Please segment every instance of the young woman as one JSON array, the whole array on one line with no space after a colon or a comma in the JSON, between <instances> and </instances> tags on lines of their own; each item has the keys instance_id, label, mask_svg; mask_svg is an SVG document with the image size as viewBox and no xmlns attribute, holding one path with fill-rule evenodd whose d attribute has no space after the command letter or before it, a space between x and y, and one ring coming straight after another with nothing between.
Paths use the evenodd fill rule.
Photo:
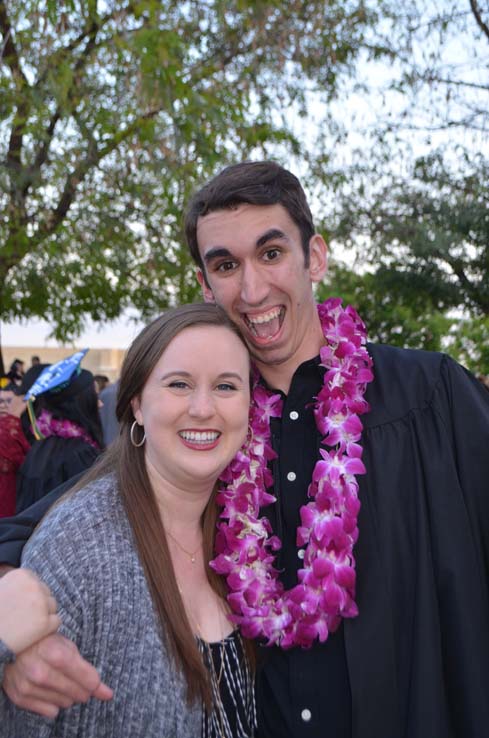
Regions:
<instances>
[{"instance_id":1,"label":"young woman","mask_svg":"<svg viewBox=\"0 0 489 738\"><path fill-rule=\"evenodd\" d=\"M145 328L130 347L121 372L117 411L121 434L73 492L50 512L26 548L22 565L34 569L55 595L63 625L61 631L75 642L83 655L98 667L103 681L115 691L111 702L92 701L60 712L55 721L24 712L3 702L10 734L29 738L65 737L96 738L195 738L211 736L233 738L253 735L255 716L252 675L247 648L229 621L222 580L210 570L217 516L214 494L217 479L247 437L250 393L250 364L247 350L236 328L219 308L211 305L189 305L169 311Z\"/></svg>"}]
</instances>

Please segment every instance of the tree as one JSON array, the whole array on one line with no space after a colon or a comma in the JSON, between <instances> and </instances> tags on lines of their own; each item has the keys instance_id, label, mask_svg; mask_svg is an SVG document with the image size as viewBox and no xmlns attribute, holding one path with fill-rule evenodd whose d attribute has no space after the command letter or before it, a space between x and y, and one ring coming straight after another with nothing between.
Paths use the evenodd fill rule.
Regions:
<instances>
[{"instance_id":1,"label":"tree","mask_svg":"<svg viewBox=\"0 0 489 738\"><path fill-rule=\"evenodd\" d=\"M489 377L489 317L475 317L470 319L462 319L450 330L447 342L447 349L450 354L454 356L465 366L471 370L477 375Z\"/></svg>"},{"instance_id":2,"label":"tree","mask_svg":"<svg viewBox=\"0 0 489 738\"><path fill-rule=\"evenodd\" d=\"M1 68L0 99L0 319L41 316L53 322L54 335L61 339L77 334L86 316L106 322L132 304L146 317L169 303L194 297L194 280L182 241L181 206L197 182L233 158L267 153L273 145L278 152L299 153L300 147L289 124L294 115L305 115L307 91L316 88L326 100L335 94L338 74L349 69L372 17L361 0L319 2L315 0L267 3L248 0L210 0L206 3L147 0L21 0L0 0Z\"/></svg>"},{"instance_id":3,"label":"tree","mask_svg":"<svg viewBox=\"0 0 489 738\"><path fill-rule=\"evenodd\" d=\"M406 287L429 300L434 308L441 311L456 308L462 308L474 315L489 316L489 190L488 186L489 164L483 157L473 157L471 162L465 161L464 172L450 171L440 154L417 160L411 180L392 180L378 189L374 196L360 202L358 196L344 200L341 217L335 235L350 246L362 236L367 239L369 259L379 267L379 277L392 293L404 294Z\"/></svg>"},{"instance_id":4,"label":"tree","mask_svg":"<svg viewBox=\"0 0 489 738\"><path fill-rule=\"evenodd\" d=\"M361 94L375 92L379 102L375 117L365 120L366 127L379 136L389 135L391 141L405 142L414 132L418 138L437 146L447 132L459 143L478 139L479 134L487 135L489 94L488 67L489 35L489 6L482 0L406 0L402 4L395 0L380 0L377 4L379 19L369 30L364 57L359 60L362 65L353 77L353 90ZM366 55L372 63L365 65Z\"/></svg>"},{"instance_id":5,"label":"tree","mask_svg":"<svg viewBox=\"0 0 489 738\"><path fill-rule=\"evenodd\" d=\"M383 0L379 14L382 20L371 28L371 38L382 52L382 67L373 59L352 75L351 96L342 107L343 128L339 125L334 156L330 141L322 139L323 156L317 158L313 176L327 181L327 188L317 196L328 216L328 230L331 240L355 257L359 275L347 271L335 281L350 299L359 301L368 320L370 334L382 341L416 347L447 349L468 366L479 371L489 371L486 354L477 342L486 336L489 311L489 162L487 151L489 127L489 9L477 0L467 0L463 4L449 0L409 0L404 4ZM336 194L333 204L328 191L332 186Z\"/></svg>"},{"instance_id":6,"label":"tree","mask_svg":"<svg viewBox=\"0 0 489 738\"><path fill-rule=\"evenodd\" d=\"M394 290L390 284L391 273L381 268L374 273L369 272L357 273L341 262L332 261L325 282L318 287L318 298L322 300L332 296L341 296L345 304L353 305L368 327L368 337L370 341L426 350L440 351L444 348L443 340L457 319L449 319L443 312L435 308L429 296L424 291L420 290L415 282L406 281L401 290L397 284Z\"/></svg>"}]
</instances>

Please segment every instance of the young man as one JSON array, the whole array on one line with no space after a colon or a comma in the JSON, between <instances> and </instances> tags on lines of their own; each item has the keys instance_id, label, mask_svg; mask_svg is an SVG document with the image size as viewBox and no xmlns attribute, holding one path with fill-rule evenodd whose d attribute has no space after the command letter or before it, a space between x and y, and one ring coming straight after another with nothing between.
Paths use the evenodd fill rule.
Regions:
<instances>
[{"instance_id":1,"label":"young man","mask_svg":"<svg viewBox=\"0 0 489 738\"><path fill-rule=\"evenodd\" d=\"M256 397L266 404L271 443L279 457L271 462L276 503L262 510L282 544L276 563L284 587L291 591L288 610L277 597L275 622L283 622L283 638L310 646L260 648L261 665L258 676L259 736L327 738L474 738L484 735L489 721L489 601L487 567L489 559L489 398L478 382L446 356L370 345L365 357L359 324L347 310L331 323L336 304L318 313L311 288L326 272L326 245L315 229L299 180L273 162L242 163L224 170L191 200L186 219L186 233L205 299L217 301L241 327L262 379ZM97 688L100 682L76 653L72 662L85 671L78 677L58 636L53 659L49 639L8 668L3 688L20 706L64 705ZM337 539L305 537L309 485L312 490L343 490L353 513L347 520L343 509L338 540L350 537L356 568L356 589L352 586L353 564L346 542L344 562L335 561ZM299 573L315 556L329 571L339 563L347 585L330 589L317 607L317 584ZM355 473L338 472L339 456L324 457L324 436L341 438ZM364 381L349 390L347 428L343 406L331 415L339 389L351 386L350 358ZM252 599L245 627L270 638L269 622L253 609ZM367 384L365 398L371 409L360 417L364 429L359 439L358 417L365 409L361 395ZM335 337L343 339L343 358L334 353ZM356 483L359 487L358 541L356 541ZM306 597L294 608L293 596L303 590ZM250 570L241 568L237 577L246 580ZM300 576L304 586L293 589ZM369 383L371 361L374 379Z\"/></svg>"}]
</instances>

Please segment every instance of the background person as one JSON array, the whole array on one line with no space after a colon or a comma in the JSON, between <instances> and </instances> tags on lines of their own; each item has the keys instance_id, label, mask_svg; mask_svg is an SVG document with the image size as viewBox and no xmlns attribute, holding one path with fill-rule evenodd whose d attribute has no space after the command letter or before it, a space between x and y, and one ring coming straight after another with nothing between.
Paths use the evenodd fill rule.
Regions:
<instances>
[{"instance_id":1,"label":"background person","mask_svg":"<svg viewBox=\"0 0 489 738\"><path fill-rule=\"evenodd\" d=\"M60 386L54 386L44 391L36 397L34 404L34 413L30 417L30 429L34 435L34 441L17 473L17 512L20 512L36 502L53 489L91 466L103 447L103 437L98 406L98 400L91 372L81 369L74 369L71 377ZM44 374L39 373L35 381L39 382ZM39 366L29 371L39 372ZM54 364L46 370L53 371Z\"/></svg>"},{"instance_id":2,"label":"background person","mask_svg":"<svg viewBox=\"0 0 489 738\"><path fill-rule=\"evenodd\" d=\"M10 367L9 371L7 375L12 382L18 386L21 385L24 374L24 361L16 358L12 363Z\"/></svg>"},{"instance_id":3,"label":"background person","mask_svg":"<svg viewBox=\"0 0 489 738\"><path fill-rule=\"evenodd\" d=\"M119 381L108 384L100 393L99 398L102 404L99 410L100 417L103 430L103 436L106 447L117 437L119 430L115 409L116 408L117 396L119 385Z\"/></svg>"},{"instance_id":4,"label":"background person","mask_svg":"<svg viewBox=\"0 0 489 738\"><path fill-rule=\"evenodd\" d=\"M96 388L97 394L100 394L103 390L109 386L110 382L109 378L105 375L96 374L98 375L94 375L95 386Z\"/></svg>"},{"instance_id":5,"label":"background person","mask_svg":"<svg viewBox=\"0 0 489 738\"><path fill-rule=\"evenodd\" d=\"M25 402L22 395L18 394L19 388L7 378L7 383L3 383L0 390L0 518L14 515L16 507L16 478L18 469L22 464L30 447L30 443L25 436L22 428L21 417L25 409Z\"/></svg>"},{"instance_id":6,"label":"background person","mask_svg":"<svg viewBox=\"0 0 489 738\"><path fill-rule=\"evenodd\" d=\"M115 695L107 704L92 699L85 705L62 711L54 723L4 704L2 718L13 736L44 738L51 736L158 738L163 736L240 738L253 735L255 719L252 676L241 638L228 620L222 580L207 566L213 551L217 510L214 497L215 481L247 437L250 388L250 364L247 350L236 329L219 308L207 305L191 305L168 312L145 328L129 349L121 374L117 414L121 427L121 435L72 493L48 514L26 549L22 565L33 568L57 595L63 635L68 635L85 656L91 657Z\"/></svg>"}]
</instances>

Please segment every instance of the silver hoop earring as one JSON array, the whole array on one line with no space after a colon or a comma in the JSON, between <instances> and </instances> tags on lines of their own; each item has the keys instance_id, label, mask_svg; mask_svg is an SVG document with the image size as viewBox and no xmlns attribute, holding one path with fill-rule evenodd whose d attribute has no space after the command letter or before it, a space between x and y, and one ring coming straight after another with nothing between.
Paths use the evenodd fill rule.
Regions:
<instances>
[{"instance_id":1,"label":"silver hoop earring","mask_svg":"<svg viewBox=\"0 0 489 738\"><path fill-rule=\"evenodd\" d=\"M138 425L137 421L135 420L132 425L130 431L130 440L133 446L136 447L141 447L145 443L146 437L144 430L143 432L143 436L140 442L136 442L134 439L134 430Z\"/></svg>"}]
</instances>

